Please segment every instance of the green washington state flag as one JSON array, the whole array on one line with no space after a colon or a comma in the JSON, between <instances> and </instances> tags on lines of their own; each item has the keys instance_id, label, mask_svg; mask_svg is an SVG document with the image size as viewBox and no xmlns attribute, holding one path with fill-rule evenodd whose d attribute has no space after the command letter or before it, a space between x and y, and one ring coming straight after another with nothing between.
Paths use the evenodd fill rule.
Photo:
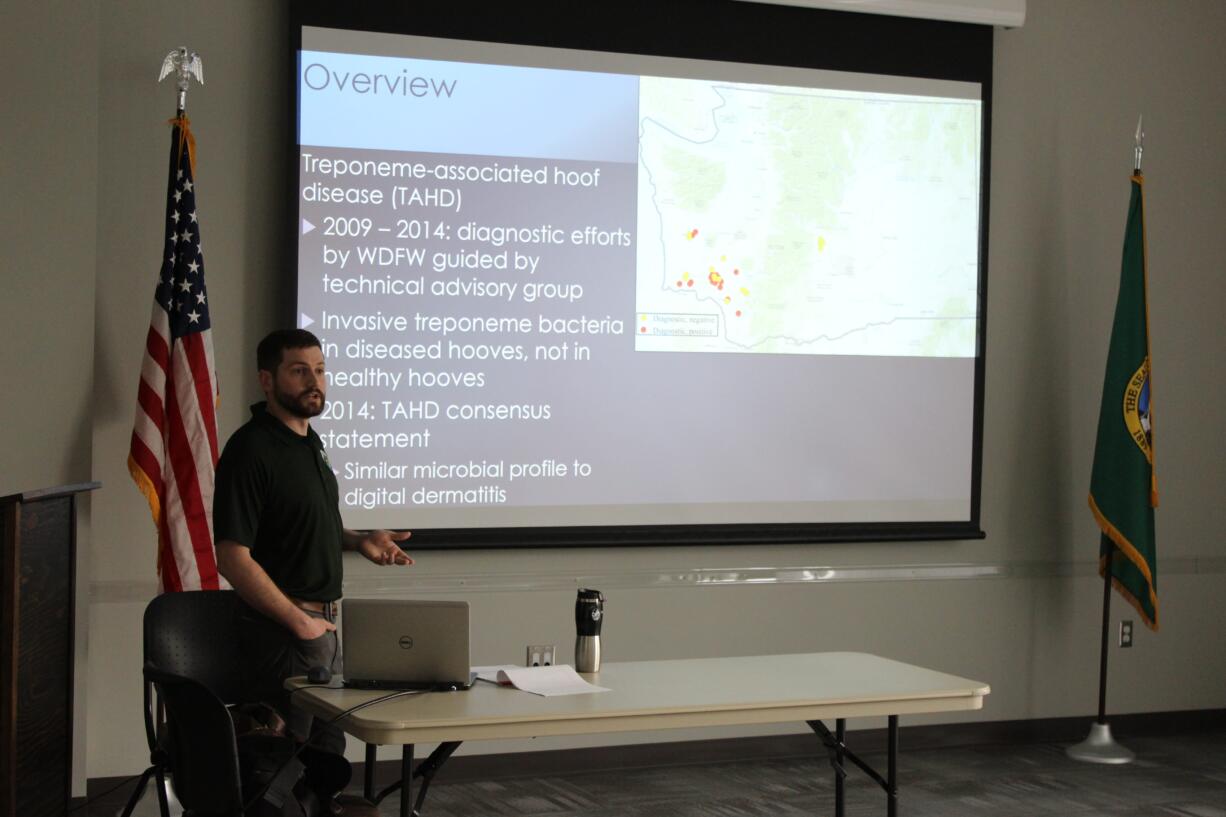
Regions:
<instances>
[{"instance_id":1,"label":"green washington state flag","mask_svg":"<svg viewBox=\"0 0 1226 817\"><path fill-rule=\"evenodd\" d=\"M1153 434L1151 416L1151 386L1146 287L1146 271L1142 176L1138 170L1131 178L1131 197L1124 242L1120 284L1107 362L1088 503L1102 532L1100 548L1100 576L1104 572L1112 547L1110 566L1113 586L1135 607L1151 630L1158 630L1158 608L1154 509L1158 501L1153 465Z\"/></svg>"}]
</instances>

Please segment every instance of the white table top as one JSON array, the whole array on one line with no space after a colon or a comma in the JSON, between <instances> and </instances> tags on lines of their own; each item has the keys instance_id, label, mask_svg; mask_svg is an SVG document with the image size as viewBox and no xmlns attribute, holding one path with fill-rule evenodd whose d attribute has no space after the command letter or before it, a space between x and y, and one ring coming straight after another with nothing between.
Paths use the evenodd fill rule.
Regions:
<instances>
[{"instance_id":1,"label":"white table top","mask_svg":"<svg viewBox=\"0 0 1226 817\"><path fill-rule=\"evenodd\" d=\"M471 690L411 695L371 706L339 721L338 726L361 740L381 745L783 722L980 709L990 689L987 684L863 653L827 653L610 663L603 665L600 672L583 676L610 692L547 698L478 681ZM325 719L384 693L373 691L307 688L294 695L295 704ZM287 680L289 689L307 685L304 677Z\"/></svg>"}]
</instances>

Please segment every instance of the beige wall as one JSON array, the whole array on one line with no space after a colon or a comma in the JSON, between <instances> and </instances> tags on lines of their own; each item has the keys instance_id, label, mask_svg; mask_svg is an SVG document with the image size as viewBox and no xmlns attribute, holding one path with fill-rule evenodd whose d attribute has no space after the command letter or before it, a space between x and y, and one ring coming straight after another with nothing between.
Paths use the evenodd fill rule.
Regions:
<instances>
[{"instance_id":1,"label":"beige wall","mask_svg":"<svg viewBox=\"0 0 1226 817\"><path fill-rule=\"evenodd\" d=\"M86 482L91 480L93 353L98 184L98 9L96 3L58 2L32 4L18 15L5 9L0 19L0 94L4 112L0 121L0 395L0 496L45 487ZM75 696L80 711L87 699L87 616L77 617ZM89 498L80 503L78 576L89 576ZM84 794L85 742L79 727L73 736L74 795ZM77 607L83 611L88 600L88 581L78 582Z\"/></svg>"},{"instance_id":2,"label":"beige wall","mask_svg":"<svg viewBox=\"0 0 1226 817\"><path fill-rule=\"evenodd\" d=\"M1140 631L1132 651L1113 651L1109 704L1114 712L1226 707L1223 579L1226 575L1220 488L1226 481L1226 408L1218 326L1226 252L1226 103L1216 85L1226 71L1226 5L1215 0L1031 0L1025 28L996 33L983 525L984 542L708 548L420 553L418 566L399 574L348 563L350 591L420 593L469 599L473 603L476 662L516 661L524 644L555 641L568 656L574 586L600 580L610 598L606 641L610 660L837 649L874 651L987 681L994 689L979 720L1085 715L1095 710L1101 586L1092 572L1097 537L1085 503L1098 399L1118 275L1133 128L1144 111L1158 460L1163 502L1158 519L1163 632ZM91 475L105 484L94 500L90 528L88 700L85 726L90 777L134 773L146 762L139 718L140 613L153 588L153 530L124 468L136 377L159 249L171 88L154 84L158 62L168 49L183 43L204 54L206 86L193 90L188 108L199 140L198 195L223 396L222 435L239 426L256 392L250 375L252 347L277 316L276 272L283 263L285 4L233 0L204 7L156 2L103 4L99 19L72 24L97 84L77 93L86 129L71 138L46 120L74 70L39 73L41 50L7 29L3 58L22 114L38 127L13 159L11 118L5 129L3 353L5 400L3 482L9 489ZM697 586L686 578L688 570L789 566L865 567L860 580L772 586ZM896 581L874 569L897 565L949 566L982 565L998 578ZM56 13L32 5L18 20L43 38L60 29ZM600 743L596 739L475 745L465 750L500 751ZM60 144L83 150L78 166L64 167ZM96 193L97 207L68 195L81 183Z\"/></svg>"},{"instance_id":3,"label":"beige wall","mask_svg":"<svg viewBox=\"0 0 1226 817\"><path fill-rule=\"evenodd\" d=\"M0 357L0 494L89 480L92 400L96 217L98 185L97 139L99 123L97 104L99 51L96 7L91 3L48 2L10 13L6 6L0 26L0 72L4 113L0 118Z\"/></svg>"}]
</instances>

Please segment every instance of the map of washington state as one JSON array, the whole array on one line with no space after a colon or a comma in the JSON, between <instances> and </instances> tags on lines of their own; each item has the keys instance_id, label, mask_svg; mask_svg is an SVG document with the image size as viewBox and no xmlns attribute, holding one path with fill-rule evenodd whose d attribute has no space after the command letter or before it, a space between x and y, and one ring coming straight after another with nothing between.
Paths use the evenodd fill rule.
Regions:
<instances>
[{"instance_id":1,"label":"map of washington state","mask_svg":"<svg viewBox=\"0 0 1226 817\"><path fill-rule=\"evenodd\" d=\"M639 240L635 337L637 350L973 357L975 352L978 264L980 101L645 77L640 84Z\"/></svg>"}]
</instances>

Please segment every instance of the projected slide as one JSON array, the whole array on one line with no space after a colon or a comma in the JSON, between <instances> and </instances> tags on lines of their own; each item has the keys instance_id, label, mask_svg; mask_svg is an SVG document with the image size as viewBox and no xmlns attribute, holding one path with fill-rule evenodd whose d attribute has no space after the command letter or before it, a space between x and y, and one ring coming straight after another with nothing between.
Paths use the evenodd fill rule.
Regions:
<instances>
[{"instance_id":1,"label":"projected slide","mask_svg":"<svg viewBox=\"0 0 1226 817\"><path fill-rule=\"evenodd\" d=\"M744 65L735 79L702 63L640 59L623 70L594 70L574 53L500 46L460 61L444 41L304 27L299 62L298 322L321 337L328 366L329 406L315 422L339 478L346 525L437 528L966 521L970 512L974 378L977 331L981 111L977 85L782 70L778 82Z\"/></svg>"}]
</instances>

